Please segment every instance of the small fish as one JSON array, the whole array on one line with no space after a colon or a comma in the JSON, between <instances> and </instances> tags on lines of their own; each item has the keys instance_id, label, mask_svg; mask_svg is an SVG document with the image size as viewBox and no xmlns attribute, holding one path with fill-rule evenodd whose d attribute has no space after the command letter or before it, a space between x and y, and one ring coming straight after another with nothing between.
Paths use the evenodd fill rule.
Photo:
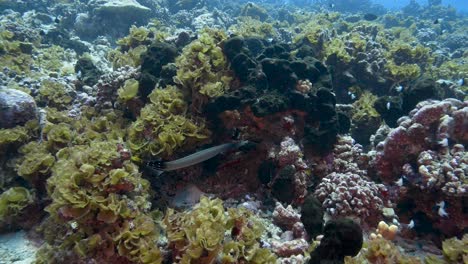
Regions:
<instances>
[{"instance_id":1,"label":"small fish","mask_svg":"<svg viewBox=\"0 0 468 264\"><path fill-rule=\"evenodd\" d=\"M386 106L387 110L390 110L391 106L391 103L389 102L387 102Z\"/></svg>"},{"instance_id":2,"label":"small fish","mask_svg":"<svg viewBox=\"0 0 468 264\"><path fill-rule=\"evenodd\" d=\"M403 90L403 86L399 85L395 87L395 91L399 93L401 93Z\"/></svg>"},{"instance_id":3,"label":"small fish","mask_svg":"<svg viewBox=\"0 0 468 264\"><path fill-rule=\"evenodd\" d=\"M335 4L331 3L329 5L330 8L334 8L335 6Z\"/></svg>"},{"instance_id":4,"label":"small fish","mask_svg":"<svg viewBox=\"0 0 468 264\"><path fill-rule=\"evenodd\" d=\"M458 80L457 83L459 86L463 86L465 84L465 80L466 79L462 78Z\"/></svg>"},{"instance_id":5,"label":"small fish","mask_svg":"<svg viewBox=\"0 0 468 264\"><path fill-rule=\"evenodd\" d=\"M201 196L205 195L196 185L192 184L189 184L177 192L175 196L171 199L170 200L170 204L172 207L181 208L183 209L192 207L194 205L200 201Z\"/></svg>"},{"instance_id":6,"label":"small fish","mask_svg":"<svg viewBox=\"0 0 468 264\"><path fill-rule=\"evenodd\" d=\"M438 18L432 23L434 24L438 24L444 20L440 18Z\"/></svg>"},{"instance_id":7,"label":"small fish","mask_svg":"<svg viewBox=\"0 0 468 264\"><path fill-rule=\"evenodd\" d=\"M413 229L415 225L414 220L411 220L409 224L406 226L410 229Z\"/></svg>"},{"instance_id":8,"label":"small fish","mask_svg":"<svg viewBox=\"0 0 468 264\"><path fill-rule=\"evenodd\" d=\"M379 17L376 15L371 13L367 13L365 14L364 14L363 18L368 21L373 21L377 19Z\"/></svg>"},{"instance_id":9,"label":"small fish","mask_svg":"<svg viewBox=\"0 0 468 264\"><path fill-rule=\"evenodd\" d=\"M440 217L447 217L447 219L449 215L448 214L445 210L446 205L445 202L446 201L442 201L438 203L436 203L436 207L438 207L438 213Z\"/></svg>"},{"instance_id":10,"label":"small fish","mask_svg":"<svg viewBox=\"0 0 468 264\"><path fill-rule=\"evenodd\" d=\"M352 100L355 100L356 99L356 95L353 93L349 91L348 92L349 97L350 96Z\"/></svg>"},{"instance_id":11,"label":"small fish","mask_svg":"<svg viewBox=\"0 0 468 264\"><path fill-rule=\"evenodd\" d=\"M402 186L403 186L406 181L406 177L405 176L401 176L399 180L395 181L395 184L401 187Z\"/></svg>"},{"instance_id":12,"label":"small fish","mask_svg":"<svg viewBox=\"0 0 468 264\"><path fill-rule=\"evenodd\" d=\"M441 147L448 147L449 143L448 145L448 140L449 139L445 138L444 139L438 142Z\"/></svg>"},{"instance_id":13,"label":"small fish","mask_svg":"<svg viewBox=\"0 0 468 264\"><path fill-rule=\"evenodd\" d=\"M224 153L236 149L248 149L252 143L248 141L239 141L241 142L227 143L202 150L182 158L176 160L170 161L165 161L155 160L146 162L146 167L152 170L158 176L165 172L179 169L187 167L203 162L216 156L221 153Z\"/></svg>"},{"instance_id":14,"label":"small fish","mask_svg":"<svg viewBox=\"0 0 468 264\"><path fill-rule=\"evenodd\" d=\"M55 17L54 22L58 24L60 23L60 21L59 17Z\"/></svg>"}]
</instances>

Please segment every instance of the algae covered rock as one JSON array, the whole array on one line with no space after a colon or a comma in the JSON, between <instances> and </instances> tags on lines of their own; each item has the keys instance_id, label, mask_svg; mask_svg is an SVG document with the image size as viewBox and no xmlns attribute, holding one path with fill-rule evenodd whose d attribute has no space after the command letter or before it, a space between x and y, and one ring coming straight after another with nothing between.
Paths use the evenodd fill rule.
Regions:
<instances>
[{"instance_id":1,"label":"algae covered rock","mask_svg":"<svg viewBox=\"0 0 468 264\"><path fill-rule=\"evenodd\" d=\"M37 118L37 107L33 97L21 91L13 89L0 89L0 128L11 128L18 125L24 125L28 121Z\"/></svg>"},{"instance_id":2,"label":"algae covered rock","mask_svg":"<svg viewBox=\"0 0 468 264\"><path fill-rule=\"evenodd\" d=\"M147 7L140 4L134 0L94 0L90 2L90 6L95 6L94 11L103 15L112 16L121 16L136 17L148 15L151 10Z\"/></svg>"}]
</instances>

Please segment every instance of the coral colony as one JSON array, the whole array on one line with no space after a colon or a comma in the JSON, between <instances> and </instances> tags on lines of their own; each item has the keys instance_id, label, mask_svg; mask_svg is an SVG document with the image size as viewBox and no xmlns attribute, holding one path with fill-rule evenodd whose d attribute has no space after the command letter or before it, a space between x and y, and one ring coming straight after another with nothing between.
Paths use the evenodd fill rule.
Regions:
<instances>
[{"instance_id":1,"label":"coral colony","mask_svg":"<svg viewBox=\"0 0 468 264\"><path fill-rule=\"evenodd\" d=\"M412 0L400 9L391 11L370 1L335 0L331 1L277 0L254 1L148 0L20 1L4 0L0 2L0 238L0 263L114 263L273 264L368 263L468 263L468 100L468 42L466 14L437 0L422 3Z\"/></svg>"}]
</instances>

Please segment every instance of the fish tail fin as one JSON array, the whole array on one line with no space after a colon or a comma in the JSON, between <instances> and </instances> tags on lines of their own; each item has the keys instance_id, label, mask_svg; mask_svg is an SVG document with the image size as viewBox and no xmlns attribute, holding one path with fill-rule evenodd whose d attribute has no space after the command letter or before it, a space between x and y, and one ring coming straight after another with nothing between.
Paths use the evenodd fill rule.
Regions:
<instances>
[{"instance_id":1,"label":"fish tail fin","mask_svg":"<svg viewBox=\"0 0 468 264\"><path fill-rule=\"evenodd\" d=\"M158 176L165 172L164 171L166 167L166 165L165 161L159 160L153 160L145 163L145 167L147 168L157 176Z\"/></svg>"}]
</instances>

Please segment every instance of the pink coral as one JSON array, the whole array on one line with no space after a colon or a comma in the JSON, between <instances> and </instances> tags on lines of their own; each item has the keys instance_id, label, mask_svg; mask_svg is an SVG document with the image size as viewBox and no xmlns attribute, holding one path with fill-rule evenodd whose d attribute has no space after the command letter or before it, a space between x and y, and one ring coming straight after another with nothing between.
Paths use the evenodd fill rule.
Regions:
<instances>
[{"instance_id":1,"label":"pink coral","mask_svg":"<svg viewBox=\"0 0 468 264\"><path fill-rule=\"evenodd\" d=\"M462 196L466 195L468 188L467 179L468 181L468 153L465 152L464 146L460 144L456 144L449 150L441 151L437 152L432 150L422 151L417 159L418 169L416 173L410 164L405 164L403 168L407 177L413 180L413 184L422 190L427 189L435 191L436 190L442 190L447 196Z\"/></svg>"},{"instance_id":2,"label":"pink coral","mask_svg":"<svg viewBox=\"0 0 468 264\"><path fill-rule=\"evenodd\" d=\"M269 153L269 157L278 159L278 165L282 168L291 165L294 169L294 173L292 177L293 182L294 186L294 202L299 203L303 200L307 193L307 188L309 179L308 174L309 168L303 159L303 154L301 149L291 137L285 137L280 145L280 149L272 148Z\"/></svg>"},{"instance_id":3,"label":"pink coral","mask_svg":"<svg viewBox=\"0 0 468 264\"><path fill-rule=\"evenodd\" d=\"M296 240L285 241L283 242L273 241L271 245L274 253L281 257L289 257L295 255L302 255L308 249L309 245L309 243L304 239L294 239Z\"/></svg>"},{"instance_id":4,"label":"pink coral","mask_svg":"<svg viewBox=\"0 0 468 264\"><path fill-rule=\"evenodd\" d=\"M384 185L375 183L359 175L350 172L344 173L339 173L333 172L322 179L322 182L318 185L314 194L323 204L323 206L331 217L344 216L352 216L364 219L369 223L373 223L380 219L382 210L386 206L390 206L389 202L382 199L381 195L387 191Z\"/></svg>"},{"instance_id":5,"label":"pink coral","mask_svg":"<svg viewBox=\"0 0 468 264\"><path fill-rule=\"evenodd\" d=\"M466 144L468 140L468 102L463 102L453 99L447 99L443 101L425 101L418 104L415 109L410 112L409 116L400 118L399 122L399 126L391 131L385 141L378 144L376 155L372 163L372 165L377 174L383 181L388 182L396 181L400 177L403 170L403 165L407 163L416 163L417 158L422 151L442 149L448 146L449 142Z\"/></svg>"},{"instance_id":6,"label":"pink coral","mask_svg":"<svg viewBox=\"0 0 468 264\"><path fill-rule=\"evenodd\" d=\"M295 223L301 223L300 216L300 214L293 209L291 205L290 205L285 208L281 203L277 202L275 208L273 212L273 223L285 230L292 230Z\"/></svg>"}]
</instances>

